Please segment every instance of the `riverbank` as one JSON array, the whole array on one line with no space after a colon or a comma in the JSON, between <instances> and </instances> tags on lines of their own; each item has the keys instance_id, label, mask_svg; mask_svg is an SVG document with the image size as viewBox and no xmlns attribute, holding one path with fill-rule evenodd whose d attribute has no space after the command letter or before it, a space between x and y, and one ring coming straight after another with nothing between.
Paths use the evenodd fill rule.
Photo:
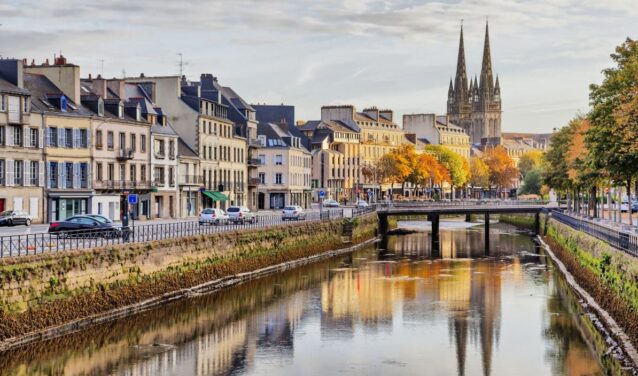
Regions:
<instances>
[{"instance_id":1,"label":"riverbank","mask_svg":"<svg viewBox=\"0 0 638 376\"><path fill-rule=\"evenodd\" d=\"M204 235L139 244L119 245L85 251L77 251L2 260L0 266L0 351L31 342L53 337L97 323L106 321L191 295L206 292L251 278L352 250L354 245L364 243L375 237L378 225L376 214L370 214L354 220L351 243L343 244L343 220L305 223L266 229Z\"/></svg>"},{"instance_id":2,"label":"riverbank","mask_svg":"<svg viewBox=\"0 0 638 376\"><path fill-rule=\"evenodd\" d=\"M634 369L638 363L638 355L634 344L638 343L638 259L631 256L587 234L575 230L551 218L542 217L541 224L541 239L551 256L555 258L561 270L572 287L582 298L584 308L595 313L611 336L622 345L623 350ZM522 227L532 229L534 221L532 216L519 215L501 218L501 221ZM624 357L614 352L613 343L608 343L608 352L616 357Z\"/></svg>"}]
</instances>

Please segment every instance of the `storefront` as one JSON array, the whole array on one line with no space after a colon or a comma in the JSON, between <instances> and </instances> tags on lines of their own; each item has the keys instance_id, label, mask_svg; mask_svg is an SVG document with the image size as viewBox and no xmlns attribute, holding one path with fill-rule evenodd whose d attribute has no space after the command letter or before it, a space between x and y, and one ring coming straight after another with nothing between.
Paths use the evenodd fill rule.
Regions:
<instances>
[{"instance_id":1,"label":"storefront","mask_svg":"<svg viewBox=\"0 0 638 376\"><path fill-rule=\"evenodd\" d=\"M90 214L91 193L65 192L49 192L47 199L47 211L49 222L64 220L75 215L86 214Z\"/></svg>"},{"instance_id":2,"label":"storefront","mask_svg":"<svg viewBox=\"0 0 638 376\"><path fill-rule=\"evenodd\" d=\"M226 210L228 201L228 196L218 191L210 191L202 190L202 198L203 208L216 208Z\"/></svg>"}]
</instances>

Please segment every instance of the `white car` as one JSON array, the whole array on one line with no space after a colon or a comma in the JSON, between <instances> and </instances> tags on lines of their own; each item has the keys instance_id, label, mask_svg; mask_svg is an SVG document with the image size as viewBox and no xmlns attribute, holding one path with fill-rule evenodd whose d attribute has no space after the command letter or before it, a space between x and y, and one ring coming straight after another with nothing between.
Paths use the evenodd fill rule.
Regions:
<instances>
[{"instance_id":1,"label":"white car","mask_svg":"<svg viewBox=\"0 0 638 376\"><path fill-rule=\"evenodd\" d=\"M203 224L214 225L220 225L227 224L229 220L228 216L223 210L214 208L208 208L203 210L200 214L199 219L199 225L205 225Z\"/></svg>"},{"instance_id":2,"label":"white car","mask_svg":"<svg viewBox=\"0 0 638 376\"><path fill-rule=\"evenodd\" d=\"M288 206L284 207L282 214L282 220L305 220L306 218L306 213L302 207L294 205L290 205L292 206Z\"/></svg>"},{"instance_id":3,"label":"white car","mask_svg":"<svg viewBox=\"0 0 638 376\"><path fill-rule=\"evenodd\" d=\"M369 204L365 201L363 200L359 200L355 203L355 207L358 208L365 208L369 207Z\"/></svg>"},{"instance_id":4,"label":"white car","mask_svg":"<svg viewBox=\"0 0 638 376\"><path fill-rule=\"evenodd\" d=\"M227 209L227 211L229 222L236 224L253 223L257 223L257 216L246 207L244 206L232 206Z\"/></svg>"},{"instance_id":5,"label":"white car","mask_svg":"<svg viewBox=\"0 0 638 376\"><path fill-rule=\"evenodd\" d=\"M323 207L338 207L341 205L335 200L331 199L327 199L323 201Z\"/></svg>"}]
</instances>

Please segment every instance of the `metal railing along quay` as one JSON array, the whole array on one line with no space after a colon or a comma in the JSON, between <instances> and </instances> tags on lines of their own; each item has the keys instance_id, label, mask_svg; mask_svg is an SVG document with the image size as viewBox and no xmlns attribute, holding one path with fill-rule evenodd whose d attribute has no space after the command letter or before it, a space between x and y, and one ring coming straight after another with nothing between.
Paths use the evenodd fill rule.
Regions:
<instances>
[{"instance_id":1,"label":"metal railing along quay","mask_svg":"<svg viewBox=\"0 0 638 376\"><path fill-rule=\"evenodd\" d=\"M95 230L85 230L67 231L60 233L47 233L22 235L0 236L0 258L7 257L23 256L51 252L86 249L114 244L131 243L137 243L176 238L204 234L208 234L255 228L267 228L279 226L284 226L296 221L284 221L280 213L271 215L255 215L255 221L247 221L243 223L222 223L218 225L206 224L200 225L198 220L160 224L135 225L127 227L100 228ZM352 218L375 211L375 207L359 209L326 209L320 212L307 212L305 221L324 221L342 218L351 216L345 211L352 210Z\"/></svg>"},{"instance_id":2,"label":"metal railing along quay","mask_svg":"<svg viewBox=\"0 0 638 376\"><path fill-rule=\"evenodd\" d=\"M620 228L616 228L584 218L580 218L558 210L552 210L550 213L551 217L575 229L586 233L606 242L614 247L623 251L633 256L638 256L638 234L633 231Z\"/></svg>"}]
</instances>

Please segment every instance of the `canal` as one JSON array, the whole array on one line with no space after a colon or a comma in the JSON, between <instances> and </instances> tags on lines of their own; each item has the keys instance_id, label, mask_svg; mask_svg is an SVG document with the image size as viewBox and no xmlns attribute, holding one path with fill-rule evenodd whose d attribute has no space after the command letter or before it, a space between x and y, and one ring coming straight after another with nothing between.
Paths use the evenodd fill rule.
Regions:
<instances>
[{"instance_id":1,"label":"canal","mask_svg":"<svg viewBox=\"0 0 638 376\"><path fill-rule=\"evenodd\" d=\"M544 253L527 234L505 224L493 225L491 255L484 255L482 228L447 223L441 226L441 255L431 255L427 232L388 236L381 242L350 255L327 260L225 289L220 292L182 301L121 320L97 326L85 331L0 354L0 369L3 375L105 375L333 375L337 374L378 375L595 375L607 373L593 349L594 339L583 324L579 303Z\"/></svg>"}]
</instances>

